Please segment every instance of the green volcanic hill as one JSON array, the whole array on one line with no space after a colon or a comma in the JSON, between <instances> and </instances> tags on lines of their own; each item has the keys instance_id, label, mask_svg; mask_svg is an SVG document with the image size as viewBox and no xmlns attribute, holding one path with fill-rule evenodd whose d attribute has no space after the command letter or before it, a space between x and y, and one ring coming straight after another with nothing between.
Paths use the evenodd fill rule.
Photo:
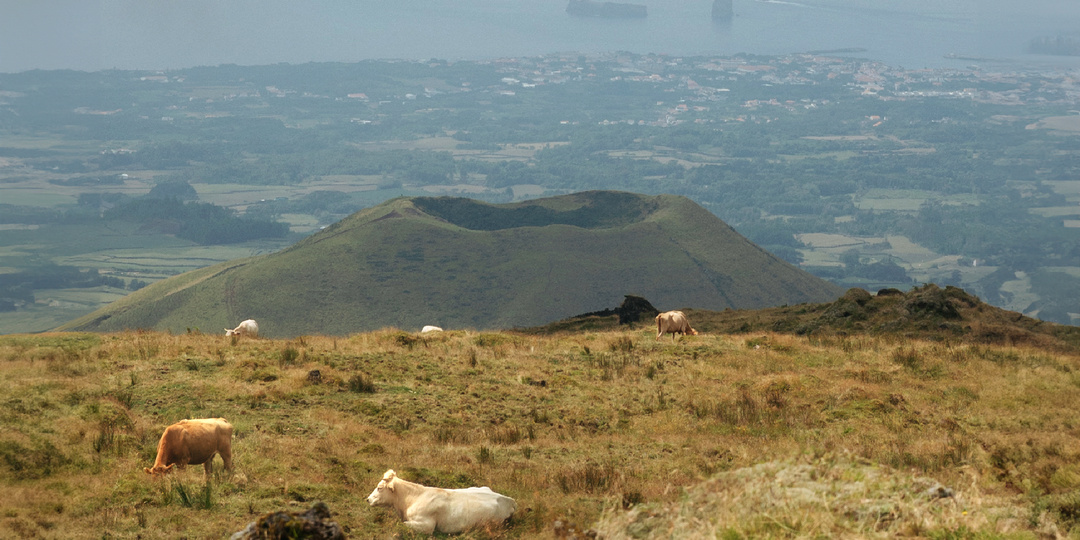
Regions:
<instances>
[{"instance_id":1,"label":"green volcanic hill","mask_svg":"<svg viewBox=\"0 0 1080 540\"><path fill-rule=\"evenodd\" d=\"M594 191L495 206L466 198L399 198L359 212L281 252L219 264L156 283L93 313L64 325L61 330L113 331L140 328L182 332L188 329L215 332L249 317L258 320L263 335L280 337L308 334L340 335L389 327L414 330L427 323L452 328L488 329L533 326L606 307L629 294L645 296L661 310L688 307L713 310L744 309L833 300L843 293L841 288L808 274L754 245L706 210L687 198L669 195L649 196L620 192Z\"/></svg>"}]
</instances>

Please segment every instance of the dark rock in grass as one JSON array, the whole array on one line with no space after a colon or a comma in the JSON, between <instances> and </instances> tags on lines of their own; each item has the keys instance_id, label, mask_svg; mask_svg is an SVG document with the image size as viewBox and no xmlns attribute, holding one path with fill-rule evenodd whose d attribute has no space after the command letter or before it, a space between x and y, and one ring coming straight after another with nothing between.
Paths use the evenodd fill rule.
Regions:
<instances>
[{"instance_id":1,"label":"dark rock in grass","mask_svg":"<svg viewBox=\"0 0 1080 540\"><path fill-rule=\"evenodd\" d=\"M244 529L233 534L229 540L270 540L301 539L324 540L344 540L345 536L340 526L330 519L330 513L326 503L316 502L310 509L304 512L292 512L280 511L268 513L251 523Z\"/></svg>"}]
</instances>

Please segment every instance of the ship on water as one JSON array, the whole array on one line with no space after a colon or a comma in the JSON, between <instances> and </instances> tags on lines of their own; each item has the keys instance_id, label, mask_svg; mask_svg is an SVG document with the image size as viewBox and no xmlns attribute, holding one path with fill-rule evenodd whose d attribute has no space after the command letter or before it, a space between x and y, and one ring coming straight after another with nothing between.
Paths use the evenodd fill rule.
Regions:
<instances>
[{"instance_id":1,"label":"ship on water","mask_svg":"<svg viewBox=\"0 0 1080 540\"><path fill-rule=\"evenodd\" d=\"M717 22L728 21L734 16L732 0L714 0L712 5L711 16L712 20Z\"/></svg>"},{"instance_id":2,"label":"ship on water","mask_svg":"<svg viewBox=\"0 0 1080 540\"><path fill-rule=\"evenodd\" d=\"M647 6L638 4L607 2L601 2L590 0L570 0L565 11L572 16L622 19L629 18L647 18Z\"/></svg>"}]
</instances>

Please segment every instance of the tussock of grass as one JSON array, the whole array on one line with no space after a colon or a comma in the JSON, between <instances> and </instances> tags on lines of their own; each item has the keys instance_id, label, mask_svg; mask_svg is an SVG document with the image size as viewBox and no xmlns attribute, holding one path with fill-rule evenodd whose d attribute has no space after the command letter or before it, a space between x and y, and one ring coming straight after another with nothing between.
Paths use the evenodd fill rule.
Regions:
<instances>
[{"instance_id":1,"label":"tussock of grass","mask_svg":"<svg viewBox=\"0 0 1080 540\"><path fill-rule=\"evenodd\" d=\"M1026 509L1005 498L985 495L978 489L976 477L955 489L946 487L934 479L871 464L848 456L801 457L796 459L766 462L721 473L707 481L686 487L684 495L674 502L638 505L627 511L610 509L595 527L607 539L634 538L882 538L907 537L957 538L978 535L1007 535L1030 529ZM1034 529L1043 535L1058 532L1051 521L1037 518Z\"/></svg>"}]
</instances>

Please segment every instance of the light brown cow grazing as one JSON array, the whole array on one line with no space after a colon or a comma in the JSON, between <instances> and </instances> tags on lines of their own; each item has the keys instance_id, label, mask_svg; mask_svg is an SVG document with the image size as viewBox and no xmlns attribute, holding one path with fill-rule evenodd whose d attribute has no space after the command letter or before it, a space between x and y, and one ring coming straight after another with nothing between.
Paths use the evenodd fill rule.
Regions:
<instances>
[{"instance_id":1,"label":"light brown cow grazing","mask_svg":"<svg viewBox=\"0 0 1080 540\"><path fill-rule=\"evenodd\" d=\"M223 460L225 469L231 471L232 467L232 455L231 444L233 428L224 418L182 420L167 427L162 435L158 445L156 460L152 468L144 468L146 473L154 475L169 473L175 465L183 469L189 464L195 465L202 464L208 478L212 472L212 461L215 454L219 454Z\"/></svg>"},{"instance_id":2,"label":"light brown cow grazing","mask_svg":"<svg viewBox=\"0 0 1080 540\"><path fill-rule=\"evenodd\" d=\"M669 311L658 314L656 318L658 334L656 339L659 340L664 333L671 333L673 342L676 338L676 334L691 335L696 335L699 333L691 327L685 315L680 311Z\"/></svg>"}]
</instances>

